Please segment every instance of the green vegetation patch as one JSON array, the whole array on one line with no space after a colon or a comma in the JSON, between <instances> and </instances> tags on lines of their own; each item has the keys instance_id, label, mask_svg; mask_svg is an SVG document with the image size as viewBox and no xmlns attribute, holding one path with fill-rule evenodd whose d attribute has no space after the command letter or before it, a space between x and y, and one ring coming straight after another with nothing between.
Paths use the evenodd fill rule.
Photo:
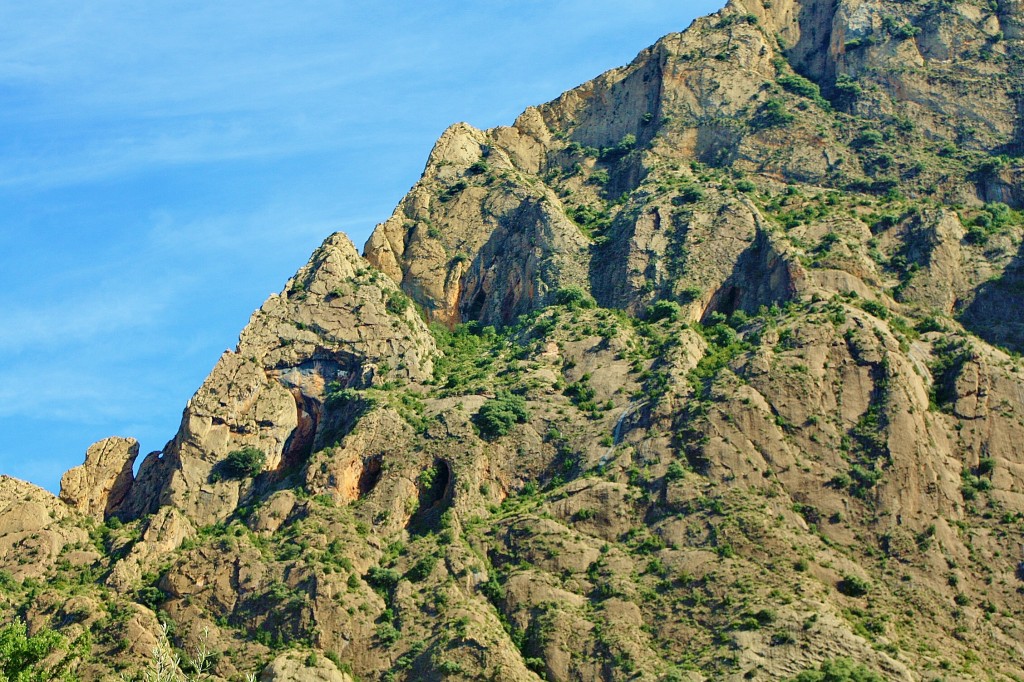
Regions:
<instances>
[{"instance_id":1,"label":"green vegetation patch","mask_svg":"<svg viewBox=\"0 0 1024 682\"><path fill-rule=\"evenodd\" d=\"M848 658L823 661L817 670L807 670L792 678L790 682L885 682L883 677Z\"/></svg>"},{"instance_id":2,"label":"green vegetation patch","mask_svg":"<svg viewBox=\"0 0 1024 682\"><path fill-rule=\"evenodd\" d=\"M253 446L246 446L238 450L231 451L227 456L215 469L214 476L218 475L223 478L241 480L255 477L264 469L267 460L266 455L263 451Z\"/></svg>"},{"instance_id":3,"label":"green vegetation patch","mask_svg":"<svg viewBox=\"0 0 1024 682\"><path fill-rule=\"evenodd\" d=\"M509 433L514 424L526 422L529 416L524 397L503 391L484 403L474 418L474 422L479 430L482 437L488 440L494 440Z\"/></svg>"}]
</instances>

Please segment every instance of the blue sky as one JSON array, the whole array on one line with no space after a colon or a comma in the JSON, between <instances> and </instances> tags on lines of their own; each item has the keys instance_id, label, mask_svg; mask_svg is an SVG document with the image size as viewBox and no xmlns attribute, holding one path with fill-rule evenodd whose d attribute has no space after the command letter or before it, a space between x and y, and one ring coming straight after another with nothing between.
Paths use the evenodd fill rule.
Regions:
<instances>
[{"instance_id":1,"label":"blue sky","mask_svg":"<svg viewBox=\"0 0 1024 682\"><path fill-rule=\"evenodd\" d=\"M233 347L250 314L295 271L328 234L343 229L360 246L417 179L436 136L456 120L482 127L510 124L519 113L632 58L643 48L724 2L624 0L411 1L165 2L35 0L0 4L0 471L57 490L61 472L80 463L89 444L108 435L135 436L144 452L160 449L176 432L182 408L225 348Z\"/></svg>"}]
</instances>

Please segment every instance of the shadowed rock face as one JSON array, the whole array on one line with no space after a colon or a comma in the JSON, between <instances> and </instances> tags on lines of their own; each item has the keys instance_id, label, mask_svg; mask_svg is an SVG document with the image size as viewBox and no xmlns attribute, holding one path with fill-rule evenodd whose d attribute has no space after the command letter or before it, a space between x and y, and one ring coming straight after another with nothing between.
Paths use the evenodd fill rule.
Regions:
<instances>
[{"instance_id":1,"label":"shadowed rock face","mask_svg":"<svg viewBox=\"0 0 1024 682\"><path fill-rule=\"evenodd\" d=\"M963 310L961 317L963 324L990 343L1008 348L1019 353L1024 352L1024 317L1021 312L1024 308L1024 250L1022 250L1005 269L999 277L986 282L976 289L970 302Z\"/></svg>"},{"instance_id":2,"label":"shadowed rock face","mask_svg":"<svg viewBox=\"0 0 1024 682\"><path fill-rule=\"evenodd\" d=\"M1020 536L1024 522L1024 371L1020 325L1024 171L1018 158L1000 156L1020 141L1020 3L734 0L721 12L665 37L634 60L521 115L512 126L483 131L457 123L437 141L420 180L370 238L362 259L343 235L330 236L280 294L268 298L187 405L176 437L130 476L138 445L127 439L102 440L64 480L60 501L26 484L0 478L0 567L17 580L0 583L0 621L13 612L70 635L93 632L92 659L76 664L83 679L103 679L113 662L141 666L160 635L155 611L172 624L174 644L189 651L208 633L217 680L262 670L262 679L376 679L625 680L787 679L843 656L888 680L1024 678Z\"/></svg>"}]
</instances>

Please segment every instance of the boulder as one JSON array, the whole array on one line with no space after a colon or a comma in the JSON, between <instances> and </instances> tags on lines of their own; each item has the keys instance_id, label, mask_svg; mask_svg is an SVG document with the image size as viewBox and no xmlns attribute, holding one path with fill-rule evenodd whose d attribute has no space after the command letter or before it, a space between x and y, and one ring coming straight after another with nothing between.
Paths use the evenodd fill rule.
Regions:
<instances>
[{"instance_id":1,"label":"boulder","mask_svg":"<svg viewBox=\"0 0 1024 682\"><path fill-rule=\"evenodd\" d=\"M265 668L259 678L260 682L353 682L352 677L338 669L336 665L331 661L315 654L304 655L294 652L289 652L278 657Z\"/></svg>"}]
</instances>

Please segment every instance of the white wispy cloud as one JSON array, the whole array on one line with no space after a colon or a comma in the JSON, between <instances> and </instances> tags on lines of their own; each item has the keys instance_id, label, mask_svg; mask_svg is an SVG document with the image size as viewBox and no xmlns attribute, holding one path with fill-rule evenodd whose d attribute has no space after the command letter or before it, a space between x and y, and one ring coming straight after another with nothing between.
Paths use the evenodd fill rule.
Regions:
<instances>
[{"instance_id":1,"label":"white wispy cloud","mask_svg":"<svg viewBox=\"0 0 1024 682\"><path fill-rule=\"evenodd\" d=\"M223 2L188 6L159 2L140 4L123 1L84 4L56 0L5 7L6 22L0 22L0 83L12 101L0 110L0 126L28 126L52 143L48 149L0 149L0 186L36 188L90 182L165 164L193 164L291 155L354 145L352 130L388 121L407 123L436 111L444 123L467 118L446 105L463 100L491 106L508 90L508 75L524 90L534 90L549 72L552 83L544 94L553 98L566 83L557 81L559 69L537 69L537 59L573 53L581 78L591 76L602 53L591 44L665 9L652 0L530 3L494 3L485 8L440 2L351 3L305 2ZM530 101L510 93L500 119L483 120L479 124L505 123ZM548 31L573 25L553 41L536 30L546 22ZM528 44L505 44L493 34L530 39Z\"/></svg>"}]
</instances>

